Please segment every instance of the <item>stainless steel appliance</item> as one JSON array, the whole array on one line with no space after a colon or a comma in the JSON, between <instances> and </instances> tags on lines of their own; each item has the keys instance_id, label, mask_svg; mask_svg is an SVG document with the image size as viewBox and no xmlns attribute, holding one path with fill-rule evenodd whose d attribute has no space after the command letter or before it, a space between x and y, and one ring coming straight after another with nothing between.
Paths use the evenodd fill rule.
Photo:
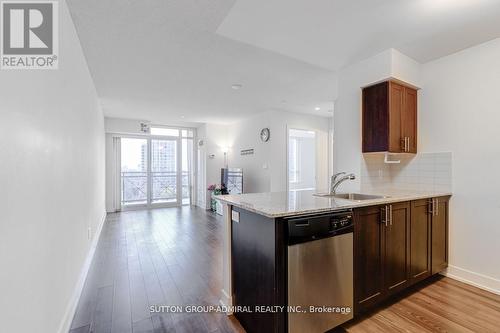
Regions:
<instances>
[{"instance_id":1,"label":"stainless steel appliance","mask_svg":"<svg viewBox=\"0 0 500 333\"><path fill-rule=\"evenodd\" d=\"M352 210L329 214L292 218L287 221L288 227L288 332L307 332L311 333L327 331L353 318L353 233Z\"/></svg>"}]
</instances>

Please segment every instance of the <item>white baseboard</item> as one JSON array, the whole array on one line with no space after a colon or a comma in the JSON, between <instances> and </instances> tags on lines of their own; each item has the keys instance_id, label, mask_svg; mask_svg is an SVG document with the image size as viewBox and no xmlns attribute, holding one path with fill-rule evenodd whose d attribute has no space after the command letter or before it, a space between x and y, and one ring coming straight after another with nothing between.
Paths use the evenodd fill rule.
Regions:
<instances>
[{"instance_id":1,"label":"white baseboard","mask_svg":"<svg viewBox=\"0 0 500 333\"><path fill-rule=\"evenodd\" d=\"M78 280L71 297L64 316L59 328L58 333L68 333L81 295L90 266L92 262L99 238L106 218L107 213L104 212L103 216L97 228L89 250L80 273Z\"/></svg>"},{"instance_id":2,"label":"white baseboard","mask_svg":"<svg viewBox=\"0 0 500 333\"><path fill-rule=\"evenodd\" d=\"M500 280L484 275L451 265L447 266L449 267L441 274L451 278L471 285L490 292L500 295Z\"/></svg>"}]
</instances>

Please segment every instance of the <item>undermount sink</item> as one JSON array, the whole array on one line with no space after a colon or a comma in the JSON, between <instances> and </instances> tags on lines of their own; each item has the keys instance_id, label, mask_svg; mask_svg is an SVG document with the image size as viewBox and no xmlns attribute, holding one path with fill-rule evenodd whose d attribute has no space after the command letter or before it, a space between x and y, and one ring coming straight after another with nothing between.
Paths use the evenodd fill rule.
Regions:
<instances>
[{"instance_id":1,"label":"undermount sink","mask_svg":"<svg viewBox=\"0 0 500 333\"><path fill-rule=\"evenodd\" d=\"M357 193L345 193L331 194L327 193L329 194L315 194L316 196L325 197L330 197L334 198L350 200L355 201L369 200L376 199L388 198L388 196L376 195L365 194Z\"/></svg>"}]
</instances>

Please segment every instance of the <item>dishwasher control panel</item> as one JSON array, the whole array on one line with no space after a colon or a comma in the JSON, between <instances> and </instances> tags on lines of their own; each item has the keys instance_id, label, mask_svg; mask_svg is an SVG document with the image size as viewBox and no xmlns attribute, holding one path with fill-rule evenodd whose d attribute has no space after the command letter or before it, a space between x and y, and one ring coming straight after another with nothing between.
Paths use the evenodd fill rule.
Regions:
<instances>
[{"instance_id":1,"label":"dishwasher control panel","mask_svg":"<svg viewBox=\"0 0 500 333\"><path fill-rule=\"evenodd\" d=\"M330 221L330 229L331 231L335 231L352 225L353 223L352 218L352 214L348 214L350 215L340 216L342 217L332 218Z\"/></svg>"},{"instance_id":2,"label":"dishwasher control panel","mask_svg":"<svg viewBox=\"0 0 500 333\"><path fill-rule=\"evenodd\" d=\"M327 214L316 215L292 218L287 220L288 242L289 245L330 237L347 233L353 232L353 216L352 211L344 211Z\"/></svg>"}]
</instances>

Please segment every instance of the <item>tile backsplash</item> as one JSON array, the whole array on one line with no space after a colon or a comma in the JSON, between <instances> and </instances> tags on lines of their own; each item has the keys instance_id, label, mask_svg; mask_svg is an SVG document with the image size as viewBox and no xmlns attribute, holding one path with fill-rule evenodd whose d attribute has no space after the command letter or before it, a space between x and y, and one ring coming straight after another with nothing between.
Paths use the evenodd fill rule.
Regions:
<instances>
[{"instance_id":1,"label":"tile backsplash","mask_svg":"<svg viewBox=\"0 0 500 333\"><path fill-rule=\"evenodd\" d=\"M364 154L361 167L361 189L366 190L393 188L404 190L431 191L441 191L446 192L452 190L452 152L441 152L437 153L420 153L416 155L395 155L390 158L402 161L398 164L388 164L384 163L384 154Z\"/></svg>"}]
</instances>

